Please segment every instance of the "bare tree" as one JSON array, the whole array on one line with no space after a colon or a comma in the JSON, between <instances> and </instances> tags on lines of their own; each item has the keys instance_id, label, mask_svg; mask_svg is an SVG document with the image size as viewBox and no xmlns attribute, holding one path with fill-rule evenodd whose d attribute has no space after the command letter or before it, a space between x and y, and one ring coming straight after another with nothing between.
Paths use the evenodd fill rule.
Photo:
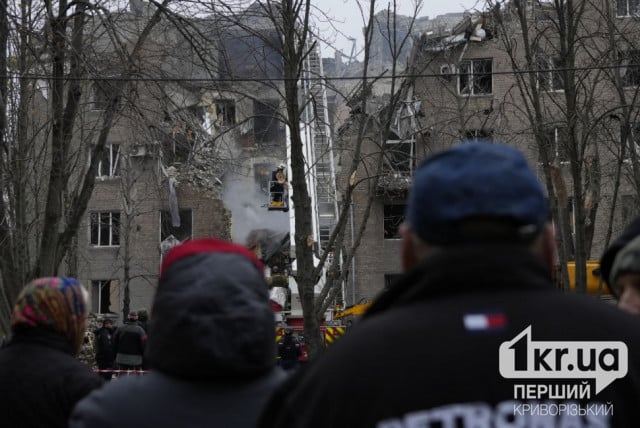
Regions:
<instances>
[{"instance_id":1,"label":"bare tree","mask_svg":"<svg viewBox=\"0 0 640 428\"><path fill-rule=\"evenodd\" d=\"M57 274L77 232L93 190L97 169L116 115L122 107L121 101L129 79L137 73L139 53L143 50L152 29L159 21L162 9L158 8L154 16L131 44L121 44L109 19L110 11L98 4L82 2L3 2L3 30L5 49L2 55L5 67L3 110L0 133L2 138L0 213L2 217L0 267L3 296L0 309L1 330L7 331L11 305L21 288L30 278ZM78 118L82 111L83 82L91 79L90 66L93 51L91 43L87 43L87 33L96 28L98 21L118 46L119 60L124 64L110 88L101 120L93 132L85 132Z\"/></svg>"},{"instance_id":2,"label":"bare tree","mask_svg":"<svg viewBox=\"0 0 640 428\"><path fill-rule=\"evenodd\" d=\"M500 40L509 58L515 81L513 96L514 103L519 105L529 125L540 160L550 198L554 221L559 232L558 243L562 283L568 284L567 260L576 259L576 291L586 292L586 262L590 254L600 197L601 181L601 157L598 140L603 133L601 125L607 111L600 99L602 92L601 71L590 66L600 60L590 58L592 38L588 2L575 2L571 0L557 0L550 2L531 2L515 1L503 4L493 4L493 16L500 30Z\"/></svg>"},{"instance_id":3,"label":"bare tree","mask_svg":"<svg viewBox=\"0 0 640 428\"><path fill-rule=\"evenodd\" d=\"M331 233L322 250L317 252L319 242L314 242L314 211L309 176L314 164L300 131L305 128L304 117L310 111L315 116L316 126L325 126L326 119L317 113L323 108L322 102L312 88L322 76L309 69L309 61L316 60L318 38L313 34L312 15L323 13L314 7L309 0L287 0L256 3L246 10L234 2L219 2L212 8L203 2L199 5L215 15L217 32L241 31L245 40L258 39L261 43L252 50L252 60L262 64L263 69L258 71L263 75L273 59L264 52L277 52L281 77L246 82L234 80L233 86L221 79L211 79L215 89L232 92L239 97L256 98L256 86L277 96L280 101L281 111L274 116L288 127L290 147L291 193L295 215L294 241L296 270L294 276L300 295L304 317L304 334L310 355L315 355L321 348L320 324L328 307L333 304L349 271L348 267L359 243L359 239L367 223L363 221L353 243L345 239L346 227L350 214L349 208L354 189L358 184L376 189L375 180L379 174L371 170L366 178L351 181L344 187L340 203L342 208ZM368 140L369 125L374 117L377 122L375 144L381 148L376 154L376 169L381 169L384 144L400 97L394 77L400 68L400 53L410 41L409 32L401 38L396 37L395 4L390 7L381 26L387 29L386 43L393 57L392 68L372 76L368 75L371 40L374 30L376 2L364 2L363 14L366 18L365 35L369 48L365 50L360 97L356 102L366 111L373 85L382 74L389 84L392 102L375 115L361 116L357 122L357 138L348 145L350 163L342 172L345 177L352 177L363 164L365 155L361 153L362 143ZM205 61L205 73L218 77L223 69L218 61ZM193 37L184 36L192 40L204 33L193 26L185 26ZM327 280L320 294L315 293L318 282L323 275ZM220 57L232 63L231 55L222 49ZM198 47L202 58L206 56L203 46ZM214 39L221 34L210 34ZM372 191L371 201L376 197Z\"/></svg>"},{"instance_id":4,"label":"bare tree","mask_svg":"<svg viewBox=\"0 0 640 428\"><path fill-rule=\"evenodd\" d=\"M637 206L640 192L640 168L637 148L639 113L634 107L640 94L637 76L637 68L631 64L636 63L636 54L640 40L640 30L635 19L622 19L618 16L632 15L633 10L628 10L628 5L623 3L612 5L589 2L589 7L592 11L591 27L599 29L597 43L591 43L590 55L594 64L605 63L610 65L601 71L612 95L602 120L607 136L604 140L607 144L603 147L604 157L609 162L603 162L603 180L611 181L610 206L604 243L606 248L617 229L616 214L622 212L623 222L629 222L631 216L638 214ZM629 196L635 195L628 204L618 196L631 182L632 192Z\"/></svg>"}]
</instances>

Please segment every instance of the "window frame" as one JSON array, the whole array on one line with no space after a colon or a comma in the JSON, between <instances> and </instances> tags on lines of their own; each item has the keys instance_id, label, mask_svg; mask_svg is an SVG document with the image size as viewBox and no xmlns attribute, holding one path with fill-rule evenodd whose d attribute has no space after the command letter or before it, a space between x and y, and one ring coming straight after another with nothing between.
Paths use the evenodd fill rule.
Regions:
<instances>
[{"instance_id":1,"label":"window frame","mask_svg":"<svg viewBox=\"0 0 640 428\"><path fill-rule=\"evenodd\" d=\"M472 142L485 141L492 141L493 139L494 132L492 129L477 128L473 129L466 129L463 131L464 135L464 139L462 141Z\"/></svg>"},{"instance_id":2,"label":"window frame","mask_svg":"<svg viewBox=\"0 0 640 428\"><path fill-rule=\"evenodd\" d=\"M616 17L621 18L637 17L640 16L640 0L617 0L615 5L616 9ZM624 8L624 14L620 14L621 9L620 5L621 1L625 3ZM637 4L631 5L632 1ZM632 10L635 5L635 9L633 12Z\"/></svg>"},{"instance_id":3,"label":"window frame","mask_svg":"<svg viewBox=\"0 0 640 428\"><path fill-rule=\"evenodd\" d=\"M105 90L104 85L106 86L108 82L107 80L97 80L92 83L91 96L91 109L95 111L105 111L108 107L110 99L109 95L109 91Z\"/></svg>"},{"instance_id":4,"label":"window frame","mask_svg":"<svg viewBox=\"0 0 640 428\"><path fill-rule=\"evenodd\" d=\"M111 314L115 313L108 310L114 302L110 298L113 292L112 287L115 283L117 289L118 283L118 279L90 279L91 295L91 313L98 314ZM102 311L103 301L103 290L105 286L107 286L109 298L108 303L107 311L105 312Z\"/></svg>"},{"instance_id":5,"label":"window frame","mask_svg":"<svg viewBox=\"0 0 640 428\"><path fill-rule=\"evenodd\" d=\"M387 290L391 288L403 275L402 273L384 273L384 283L383 290Z\"/></svg>"},{"instance_id":6,"label":"window frame","mask_svg":"<svg viewBox=\"0 0 640 428\"><path fill-rule=\"evenodd\" d=\"M493 95L493 58L475 58L461 61L458 67L458 94L461 96L486 96ZM480 86L479 81L488 76L490 86L488 92L482 91L477 91ZM489 71L476 71L476 70L481 62L487 62L489 66ZM466 84L463 88L463 80L466 80ZM469 92L464 91L467 88L471 88ZM468 67L467 71L464 67Z\"/></svg>"},{"instance_id":7,"label":"window frame","mask_svg":"<svg viewBox=\"0 0 640 428\"><path fill-rule=\"evenodd\" d=\"M109 151L103 154L103 158L99 160L98 164L98 168L96 177L102 178L113 177L120 177L120 161L121 145L116 143L115 143L105 145L105 150ZM108 160L109 164L107 173L103 175L104 164L102 163ZM114 147L115 149L115 160L114 157Z\"/></svg>"},{"instance_id":8,"label":"window frame","mask_svg":"<svg viewBox=\"0 0 640 428\"><path fill-rule=\"evenodd\" d=\"M552 150L553 160L557 159L561 165L565 165L569 164L571 160L567 150L566 143L566 128L554 126L555 127L549 127L546 129L544 131L546 138L550 140L549 136L552 131L553 133L553 141L549 141L552 143ZM562 140L563 132L564 134L564 140L565 146L563 151L559 144Z\"/></svg>"},{"instance_id":9,"label":"window frame","mask_svg":"<svg viewBox=\"0 0 640 428\"><path fill-rule=\"evenodd\" d=\"M187 218L182 215L189 215L189 226L190 230L188 236L181 238L173 233L171 233L173 226L170 225L171 218L171 214L169 209L164 210L160 210L159 239L161 243L168 238L172 236L181 242L188 240L193 239L193 208L180 208L179 211L179 215L181 219L181 226L178 227L183 228L183 219ZM165 229L165 224L169 225Z\"/></svg>"},{"instance_id":10,"label":"window frame","mask_svg":"<svg viewBox=\"0 0 640 428\"><path fill-rule=\"evenodd\" d=\"M561 58L543 54L538 54L537 61L536 84L539 90L547 92L564 92L565 88L564 79L560 70L561 68Z\"/></svg>"},{"instance_id":11,"label":"window frame","mask_svg":"<svg viewBox=\"0 0 640 428\"><path fill-rule=\"evenodd\" d=\"M620 67L618 69L620 79L621 79L623 88L635 88L640 87L640 49L632 49L619 52L619 63ZM625 60L628 63L635 63L636 65L630 67L624 64Z\"/></svg>"},{"instance_id":12,"label":"window frame","mask_svg":"<svg viewBox=\"0 0 640 428\"><path fill-rule=\"evenodd\" d=\"M91 247L98 248L114 248L120 246L120 232L121 220L120 211L93 211L89 213L89 243ZM108 243L104 245L102 237L104 228L108 229ZM103 225L102 215L108 215L108 225ZM97 217L100 221L93 221ZM96 238L96 242L94 242L94 235Z\"/></svg>"},{"instance_id":13,"label":"window frame","mask_svg":"<svg viewBox=\"0 0 640 428\"><path fill-rule=\"evenodd\" d=\"M632 151L635 151L636 157L640 157L640 122L630 122L628 131L627 140L624 157L623 156L622 161L626 163L631 163L633 158ZM622 138L622 135L619 136Z\"/></svg>"},{"instance_id":14,"label":"window frame","mask_svg":"<svg viewBox=\"0 0 640 428\"><path fill-rule=\"evenodd\" d=\"M384 203L383 208L383 240L397 240L401 239L400 232L399 234L400 225L404 222L405 218L404 214L406 211L406 204L402 204ZM389 225L395 229L393 234L388 233L389 228L388 226L387 219L391 219L396 217L399 219L393 224ZM394 210L401 210L401 216L397 212L393 213L388 213L387 209L391 209L392 206Z\"/></svg>"},{"instance_id":15,"label":"window frame","mask_svg":"<svg viewBox=\"0 0 640 428\"><path fill-rule=\"evenodd\" d=\"M382 168L383 173L387 173L399 174L408 176L412 176L416 166L416 142L414 138L408 139L389 139L384 142L384 152ZM408 146L409 150L407 154L404 150L394 151L392 146ZM397 153L400 154L393 159L393 153ZM402 159L397 159L398 157L402 157Z\"/></svg>"},{"instance_id":16,"label":"window frame","mask_svg":"<svg viewBox=\"0 0 640 428\"><path fill-rule=\"evenodd\" d=\"M214 101L215 107L216 118L215 123L218 128L226 128L230 127L235 126L237 117L236 110L236 102L231 99L218 99Z\"/></svg>"}]
</instances>

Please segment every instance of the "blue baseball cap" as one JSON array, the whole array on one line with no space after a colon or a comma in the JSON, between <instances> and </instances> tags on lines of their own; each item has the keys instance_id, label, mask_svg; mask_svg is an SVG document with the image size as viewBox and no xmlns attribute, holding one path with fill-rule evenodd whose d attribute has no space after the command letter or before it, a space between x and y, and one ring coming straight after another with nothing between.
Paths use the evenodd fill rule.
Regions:
<instances>
[{"instance_id":1,"label":"blue baseball cap","mask_svg":"<svg viewBox=\"0 0 640 428\"><path fill-rule=\"evenodd\" d=\"M523 239L537 235L549 218L548 201L541 183L520 150L507 145L488 142L463 142L425 160L417 169L407 205L406 218L412 230L424 241L441 245L468 242L468 238L461 231L459 226L463 220L476 219L498 220L505 225L512 225L514 239Z\"/></svg>"}]
</instances>

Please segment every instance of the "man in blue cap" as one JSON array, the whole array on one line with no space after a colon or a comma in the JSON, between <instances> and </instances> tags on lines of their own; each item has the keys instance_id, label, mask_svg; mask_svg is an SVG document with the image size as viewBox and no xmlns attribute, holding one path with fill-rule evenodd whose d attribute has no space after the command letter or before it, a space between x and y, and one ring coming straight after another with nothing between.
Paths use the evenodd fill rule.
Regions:
<instances>
[{"instance_id":1,"label":"man in blue cap","mask_svg":"<svg viewBox=\"0 0 640 428\"><path fill-rule=\"evenodd\" d=\"M262 427L293 427L336 426L394 428L409 427L430 427L637 426L637 410L640 399L640 324L637 319L613 307L589 297L564 293L553 286L551 273L555 258L555 240L544 190L522 153L509 145L485 143L462 143L425 160L415 174L402 230L402 264L406 272L401 280L377 298L357 327L285 385L288 395L277 394L262 419Z\"/></svg>"}]
</instances>

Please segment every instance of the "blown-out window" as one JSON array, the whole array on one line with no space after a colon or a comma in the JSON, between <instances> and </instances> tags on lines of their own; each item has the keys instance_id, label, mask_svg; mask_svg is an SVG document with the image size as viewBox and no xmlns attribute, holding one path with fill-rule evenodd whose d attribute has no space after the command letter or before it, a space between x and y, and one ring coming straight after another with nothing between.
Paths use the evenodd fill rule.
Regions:
<instances>
[{"instance_id":1,"label":"blown-out window","mask_svg":"<svg viewBox=\"0 0 640 428\"><path fill-rule=\"evenodd\" d=\"M404 220L406 204L384 204L384 219L383 223L384 229L384 239L400 239L400 226Z\"/></svg>"},{"instance_id":2,"label":"blown-out window","mask_svg":"<svg viewBox=\"0 0 640 428\"><path fill-rule=\"evenodd\" d=\"M492 94L492 59L474 59L472 60L464 61L460 63L459 78L459 93L462 95L487 95Z\"/></svg>"},{"instance_id":3,"label":"blown-out window","mask_svg":"<svg viewBox=\"0 0 640 428\"><path fill-rule=\"evenodd\" d=\"M415 140L386 140L384 147L384 156L383 171L386 172L411 174L415 165L415 156L414 152L415 148Z\"/></svg>"},{"instance_id":4,"label":"blown-out window","mask_svg":"<svg viewBox=\"0 0 640 428\"><path fill-rule=\"evenodd\" d=\"M229 127L235 125L236 117L236 108L234 100L215 100L215 110L216 114L215 123L218 127Z\"/></svg>"},{"instance_id":5,"label":"blown-out window","mask_svg":"<svg viewBox=\"0 0 640 428\"><path fill-rule=\"evenodd\" d=\"M172 215L170 211L161 211L161 222L160 239L163 241L171 236L182 242L192 237L192 209L182 209Z\"/></svg>"},{"instance_id":6,"label":"blown-out window","mask_svg":"<svg viewBox=\"0 0 640 428\"><path fill-rule=\"evenodd\" d=\"M116 313L111 306L117 302L118 294L118 281L109 279L107 280L91 280L91 312L97 314L103 314Z\"/></svg>"}]
</instances>

